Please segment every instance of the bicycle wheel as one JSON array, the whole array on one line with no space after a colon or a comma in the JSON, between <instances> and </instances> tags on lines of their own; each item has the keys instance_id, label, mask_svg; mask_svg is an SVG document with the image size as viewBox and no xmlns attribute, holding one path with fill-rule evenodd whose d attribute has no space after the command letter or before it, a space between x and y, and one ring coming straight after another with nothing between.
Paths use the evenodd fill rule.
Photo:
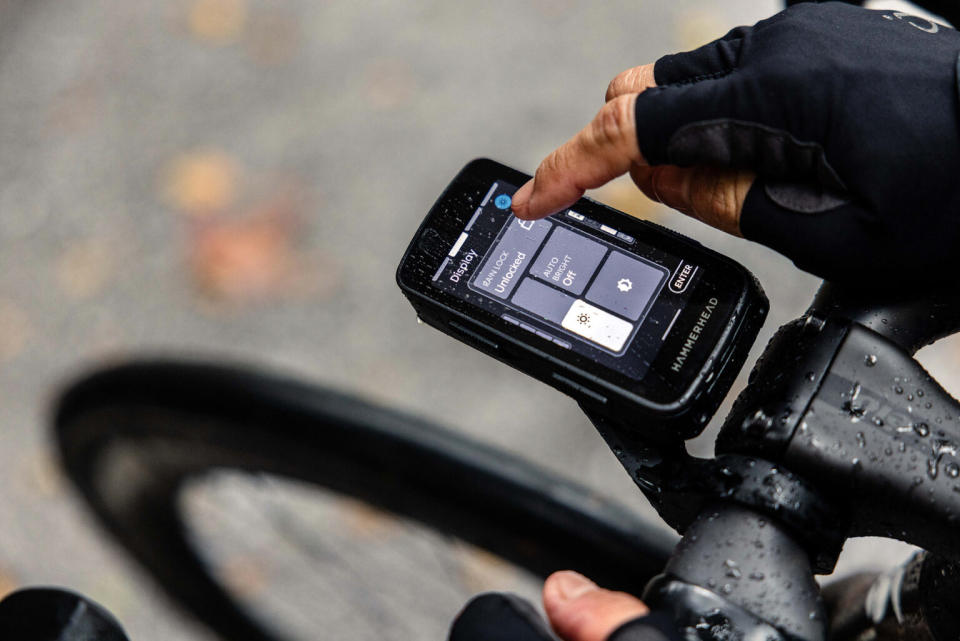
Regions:
<instances>
[{"instance_id":1,"label":"bicycle wheel","mask_svg":"<svg viewBox=\"0 0 960 641\"><path fill-rule=\"evenodd\" d=\"M433 532L425 539L420 536L421 557L408 559L407 579L393 589L408 596L404 608L417 607L416 592L425 585L418 575L436 542L458 541L455 545L489 552L539 579L557 569L573 568L592 576L605 585L639 594L647 580L662 569L676 538L580 486L547 473L515 457L424 422L335 391L230 367L166 362L138 362L106 369L78 381L61 396L55 412L55 432L65 470L104 526L177 603L225 639L274 640L296 637L296 629L316 631L337 604L338 590L361 589L360 602L379 584L377 574L354 586L358 573L335 563L339 548L363 547L351 536L326 541L325 525L347 513L375 520L389 513L406 527ZM237 549L266 551L278 558L266 570L281 578L310 564L336 588L321 599L316 584L299 576L279 594L273 587L244 595L244 571L224 564ZM391 560L378 557L392 547L376 540L362 553L366 569ZM307 619L291 626L290 599L307 603ZM260 607L265 597L279 595L279 605ZM364 611L355 620L370 626Z\"/></svg>"}]
</instances>

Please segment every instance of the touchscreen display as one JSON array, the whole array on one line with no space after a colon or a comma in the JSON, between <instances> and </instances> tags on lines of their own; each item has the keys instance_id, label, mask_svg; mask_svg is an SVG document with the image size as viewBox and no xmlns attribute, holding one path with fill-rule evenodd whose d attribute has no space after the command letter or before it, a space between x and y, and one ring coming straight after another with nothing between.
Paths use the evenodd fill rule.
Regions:
<instances>
[{"instance_id":1,"label":"touchscreen display","mask_svg":"<svg viewBox=\"0 0 960 641\"><path fill-rule=\"evenodd\" d=\"M493 183L432 278L434 287L491 312L504 320L562 348L574 351L637 381L643 378L670 332L702 274L699 265L644 244L620 230L604 225L571 208L538 221L521 221L509 209L516 186L500 181Z\"/></svg>"}]
</instances>

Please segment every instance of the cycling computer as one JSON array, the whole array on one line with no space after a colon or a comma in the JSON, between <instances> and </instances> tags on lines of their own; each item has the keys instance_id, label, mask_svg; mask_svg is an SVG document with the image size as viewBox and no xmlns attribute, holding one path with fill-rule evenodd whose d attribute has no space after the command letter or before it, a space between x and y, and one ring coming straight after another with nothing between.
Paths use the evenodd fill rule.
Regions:
<instances>
[{"instance_id":1,"label":"cycling computer","mask_svg":"<svg viewBox=\"0 0 960 641\"><path fill-rule=\"evenodd\" d=\"M510 210L511 196L530 176L482 158L469 163L439 197L410 244L397 271L397 282L425 322L542 380L611 417L630 420L647 432L663 431L671 436L691 437L699 433L728 390L758 332L767 311L767 301L756 281L744 267L686 237L584 198L570 208L536 222L517 219Z\"/></svg>"}]
</instances>

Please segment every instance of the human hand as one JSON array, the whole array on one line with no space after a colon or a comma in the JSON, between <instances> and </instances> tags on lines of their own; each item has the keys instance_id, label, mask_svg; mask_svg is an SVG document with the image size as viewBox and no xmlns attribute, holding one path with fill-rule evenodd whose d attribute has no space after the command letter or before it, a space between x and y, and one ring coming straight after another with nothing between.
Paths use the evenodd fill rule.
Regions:
<instances>
[{"instance_id":1,"label":"human hand","mask_svg":"<svg viewBox=\"0 0 960 641\"><path fill-rule=\"evenodd\" d=\"M543 605L552 628L563 641L606 641L610 634L626 622L648 614L649 610L642 602L629 594L602 589L585 577L573 571L561 571L551 575L543 586Z\"/></svg>"},{"instance_id":2,"label":"human hand","mask_svg":"<svg viewBox=\"0 0 960 641\"><path fill-rule=\"evenodd\" d=\"M513 198L513 210L518 217L526 219L540 218L572 204L588 189L598 187L629 171L634 182L648 197L731 234L740 235L739 220L744 200L755 178L754 172L705 165L686 167L671 165L650 165L641 153L637 139L636 100L641 93L656 86L654 63L627 69L611 81L606 92L606 103L591 123L570 140L549 155L540 165L534 178L516 192Z\"/></svg>"},{"instance_id":3,"label":"human hand","mask_svg":"<svg viewBox=\"0 0 960 641\"><path fill-rule=\"evenodd\" d=\"M533 180L514 194L513 211L521 218L539 218L569 206L587 190L628 172L647 195L730 233L739 234L780 251L802 268L832 280L869 284L938 279L952 273L960 234L960 117L957 112L957 69L960 35L952 29L898 12L868 10L841 3L802 3L752 27L741 27L695 51L672 55L621 74L610 86L607 102L590 125L544 160Z\"/></svg>"}]
</instances>

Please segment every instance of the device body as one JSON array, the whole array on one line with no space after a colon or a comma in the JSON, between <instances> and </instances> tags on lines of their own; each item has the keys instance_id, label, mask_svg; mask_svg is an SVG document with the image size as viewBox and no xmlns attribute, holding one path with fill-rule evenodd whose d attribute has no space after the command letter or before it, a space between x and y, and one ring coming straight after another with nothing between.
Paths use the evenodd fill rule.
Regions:
<instances>
[{"instance_id":1,"label":"device body","mask_svg":"<svg viewBox=\"0 0 960 641\"><path fill-rule=\"evenodd\" d=\"M769 307L757 281L742 266L686 237L584 198L571 207L540 221L520 221L510 211L511 194L530 177L491 160L479 159L468 164L440 196L412 240L398 268L397 282L424 322L555 387L611 420L626 417L653 440L691 438L702 430L739 371Z\"/></svg>"}]
</instances>

